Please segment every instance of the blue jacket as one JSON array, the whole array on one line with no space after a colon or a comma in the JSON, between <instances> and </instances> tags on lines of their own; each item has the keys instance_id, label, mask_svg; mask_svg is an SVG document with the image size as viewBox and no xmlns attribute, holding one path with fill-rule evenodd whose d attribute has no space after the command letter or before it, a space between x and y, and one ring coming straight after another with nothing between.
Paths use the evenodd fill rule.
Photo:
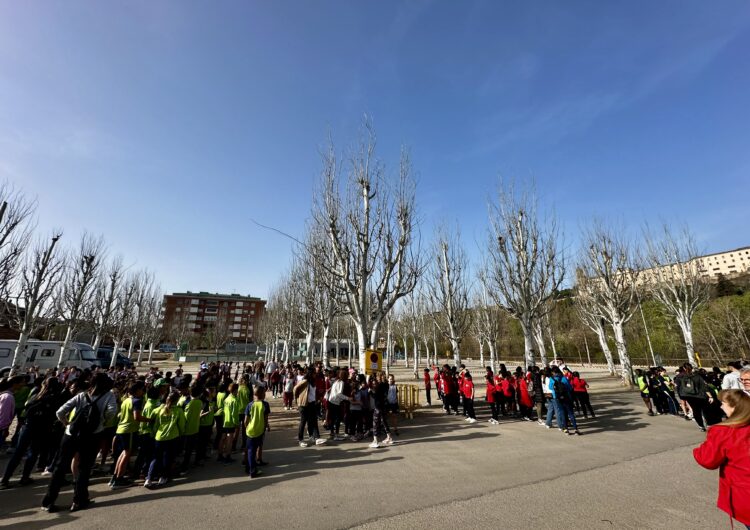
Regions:
<instances>
[{"instance_id":1,"label":"blue jacket","mask_svg":"<svg viewBox=\"0 0 750 530\"><path fill-rule=\"evenodd\" d=\"M557 398L554 388L554 383L556 379L560 379L565 386L568 392L572 392L572 387L566 377L562 376L553 376L548 379L548 387L552 394L553 398Z\"/></svg>"}]
</instances>

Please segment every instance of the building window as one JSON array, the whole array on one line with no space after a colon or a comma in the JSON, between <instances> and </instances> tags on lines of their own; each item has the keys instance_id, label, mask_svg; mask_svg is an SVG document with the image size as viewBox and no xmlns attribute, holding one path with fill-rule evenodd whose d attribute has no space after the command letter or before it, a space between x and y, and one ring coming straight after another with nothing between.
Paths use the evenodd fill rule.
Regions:
<instances>
[{"instance_id":1,"label":"building window","mask_svg":"<svg viewBox=\"0 0 750 530\"><path fill-rule=\"evenodd\" d=\"M216 308L205 308L205 313L208 314L216 314L218 311L218 309Z\"/></svg>"}]
</instances>

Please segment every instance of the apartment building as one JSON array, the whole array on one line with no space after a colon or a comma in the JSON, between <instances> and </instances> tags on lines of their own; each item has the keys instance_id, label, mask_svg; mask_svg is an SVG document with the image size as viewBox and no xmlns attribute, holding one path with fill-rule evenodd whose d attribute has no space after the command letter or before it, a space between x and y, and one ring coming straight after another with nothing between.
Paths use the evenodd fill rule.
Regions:
<instances>
[{"instance_id":1,"label":"apartment building","mask_svg":"<svg viewBox=\"0 0 750 530\"><path fill-rule=\"evenodd\" d=\"M171 330L178 326L184 327L188 333L201 336L215 326L220 325L226 328L227 343L253 342L255 329L265 310L266 301L256 297L233 294L224 294L204 292L189 292L183 293L175 293L164 296L162 309L163 317L163 328L168 338Z\"/></svg>"},{"instance_id":2,"label":"apartment building","mask_svg":"<svg viewBox=\"0 0 750 530\"><path fill-rule=\"evenodd\" d=\"M719 275L730 277L736 275L750 273L750 247L744 247L738 249L707 255L697 258L702 273L712 279L716 279Z\"/></svg>"}]
</instances>

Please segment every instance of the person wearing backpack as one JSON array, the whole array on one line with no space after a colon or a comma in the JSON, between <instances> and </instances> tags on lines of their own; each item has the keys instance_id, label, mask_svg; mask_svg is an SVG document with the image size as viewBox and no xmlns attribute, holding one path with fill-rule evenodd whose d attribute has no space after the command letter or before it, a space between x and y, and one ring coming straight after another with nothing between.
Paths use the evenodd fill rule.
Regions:
<instances>
[{"instance_id":1,"label":"person wearing backpack","mask_svg":"<svg viewBox=\"0 0 750 530\"><path fill-rule=\"evenodd\" d=\"M34 465L42 450L49 435L50 427L55 420L55 411L60 407L59 398L62 388L61 383L55 378L47 378L42 383L41 388L38 393L30 398L26 405L26 422L21 428L16 449L6 466L0 485L5 488L10 486L10 479L22 458L27 455L19 484L23 486L33 483L30 477Z\"/></svg>"},{"instance_id":2,"label":"person wearing backpack","mask_svg":"<svg viewBox=\"0 0 750 530\"><path fill-rule=\"evenodd\" d=\"M571 434L580 435L576 421L572 403L572 388L569 381L563 376L561 370L556 366L552 366L552 376L550 377L548 385L552 393L552 400L557 418L559 428L566 434L571 435ZM568 420L575 431L571 433L568 427ZM547 424L548 429L550 424Z\"/></svg>"},{"instance_id":3,"label":"person wearing backpack","mask_svg":"<svg viewBox=\"0 0 750 530\"><path fill-rule=\"evenodd\" d=\"M60 449L60 459L42 501L42 509L49 512L57 511L55 503L74 455L78 454L78 475L75 482L73 502L69 511L75 511L86 508L91 504L88 488L91 471L99 445L103 424L117 415L117 405L115 396L111 392L113 383L106 373L97 373L94 377L89 389L78 394L60 407L56 413L57 419L65 425L65 431ZM72 420L68 421L72 412Z\"/></svg>"},{"instance_id":4,"label":"person wearing backpack","mask_svg":"<svg viewBox=\"0 0 750 530\"><path fill-rule=\"evenodd\" d=\"M692 410L694 419L701 431L705 432L706 430L703 417L705 409L714 402L714 397L705 381L699 374L693 373L693 366L689 363L685 363L683 367L685 371L685 375L679 380L678 393L689 405Z\"/></svg>"}]
</instances>

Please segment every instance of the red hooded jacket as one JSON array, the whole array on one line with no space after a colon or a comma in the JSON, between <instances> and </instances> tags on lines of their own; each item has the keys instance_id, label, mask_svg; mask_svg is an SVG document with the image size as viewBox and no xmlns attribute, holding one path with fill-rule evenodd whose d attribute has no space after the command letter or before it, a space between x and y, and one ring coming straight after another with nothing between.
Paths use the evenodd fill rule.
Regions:
<instances>
[{"instance_id":1,"label":"red hooded jacket","mask_svg":"<svg viewBox=\"0 0 750 530\"><path fill-rule=\"evenodd\" d=\"M746 525L750 524L750 426L738 427L716 425L709 428L705 442L693 450L694 459L702 466L708 469L714 469L719 468L719 494L717 504L719 508Z\"/></svg>"}]
</instances>

